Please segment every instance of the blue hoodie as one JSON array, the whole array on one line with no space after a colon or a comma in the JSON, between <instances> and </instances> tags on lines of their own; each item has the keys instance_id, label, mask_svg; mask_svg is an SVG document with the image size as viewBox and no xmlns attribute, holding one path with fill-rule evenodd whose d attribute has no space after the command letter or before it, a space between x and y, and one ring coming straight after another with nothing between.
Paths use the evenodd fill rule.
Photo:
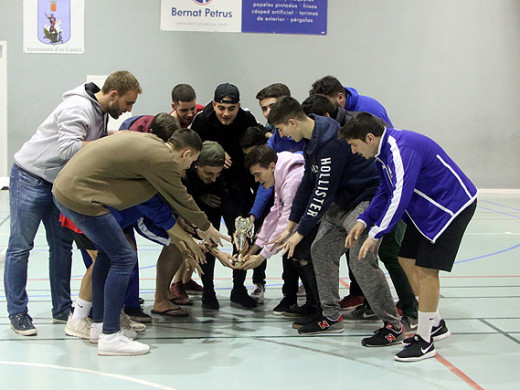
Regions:
<instances>
[{"instance_id":1,"label":"blue hoodie","mask_svg":"<svg viewBox=\"0 0 520 390\"><path fill-rule=\"evenodd\" d=\"M367 96L359 95L356 89L348 87L344 87L346 96L346 103L344 108L348 111L356 111L360 112L363 111L368 112L382 119L391 127L393 126L384 107L375 99Z\"/></svg>"},{"instance_id":2,"label":"blue hoodie","mask_svg":"<svg viewBox=\"0 0 520 390\"><path fill-rule=\"evenodd\" d=\"M462 211L476 200L478 191L470 180L438 144L424 135L410 131L387 128L381 138L378 153L375 157L381 180L380 187L369 207L359 217L370 229L369 236L378 240L386 233L392 230L396 223L404 216L429 240L433 243Z\"/></svg>"},{"instance_id":3,"label":"blue hoodie","mask_svg":"<svg viewBox=\"0 0 520 390\"><path fill-rule=\"evenodd\" d=\"M310 117L316 122L311 137L304 150L305 170L301 184L295 196L289 220L294 222L299 223L297 231L304 236L310 233L322 217L332 202L336 203L350 210L356 207L361 201L370 201L374 195L379 185L379 176L373 159L367 160L358 155L354 155L346 141L337 139L337 132L340 126L336 120L311 114Z\"/></svg>"}]
</instances>

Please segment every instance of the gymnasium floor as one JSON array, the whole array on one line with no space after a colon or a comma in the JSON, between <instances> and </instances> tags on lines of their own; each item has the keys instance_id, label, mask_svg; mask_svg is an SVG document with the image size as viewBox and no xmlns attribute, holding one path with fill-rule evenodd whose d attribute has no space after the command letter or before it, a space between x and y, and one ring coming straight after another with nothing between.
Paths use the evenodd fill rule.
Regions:
<instances>
[{"instance_id":1,"label":"gymnasium floor","mask_svg":"<svg viewBox=\"0 0 520 390\"><path fill-rule=\"evenodd\" d=\"M347 323L343 334L301 337L290 327L291 321L270 313L281 297L280 258L273 258L269 263L265 306L252 312L229 306L230 272L217 264L216 283L221 309L217 312L202 311L199 298L195 297L188 319L166 319L156 315L141 341L152 345L151 354L134 357L98 357L95 346L85 341L65 336L62 325L52 325L47 267L47 251L43 227L39 233L30 260L28 290L30 296L29 311L38 330L37 337L20 337L10 329L3 288L3 271L0 275L0 373L2 389L177 389L181 390L262 388L267 389L344 389L349 388L372 389L519 389L520 382L520 194L499 194L485 193L480 196L476 215L468 229L453 272L442 274L440 309L453 336L436 344L437 357L416 363L400 363L393 361L393 355L400 350L399 346L384 348L364 348L359 341L380 326L377 322ZM144 310L149 312L152 304L155 269L154 264L160 249L157 245L140 240L141 296L145 299ZM7 246L9 228L8 191L0 191L0 252ZM84 270L79 253L74 253L72 289L75 298ZM341 296L347 293L348 280L346 266L342 263Z\"/></svg>"}]
</instances>

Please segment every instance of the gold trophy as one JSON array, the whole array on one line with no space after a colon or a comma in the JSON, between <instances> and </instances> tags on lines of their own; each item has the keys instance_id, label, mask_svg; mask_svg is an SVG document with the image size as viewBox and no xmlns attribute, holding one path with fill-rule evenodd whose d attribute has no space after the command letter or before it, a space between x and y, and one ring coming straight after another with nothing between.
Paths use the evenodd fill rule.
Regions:
<instances>
[{"instance_id":1,"label":"gold trophy","mask_svg":"<svg viewBox=\"0 0 520 390\"><path fill-rule=\"evenodd\" d=\"M243 257L243 250L245 246L246 240L254 235L254 224L250 218L238 217L235 220L235 229L237 244L238 253L237 256L237 260L235 260L234 265L238 266L242 266L244 264Z\"/></svg>"}]
</instances>

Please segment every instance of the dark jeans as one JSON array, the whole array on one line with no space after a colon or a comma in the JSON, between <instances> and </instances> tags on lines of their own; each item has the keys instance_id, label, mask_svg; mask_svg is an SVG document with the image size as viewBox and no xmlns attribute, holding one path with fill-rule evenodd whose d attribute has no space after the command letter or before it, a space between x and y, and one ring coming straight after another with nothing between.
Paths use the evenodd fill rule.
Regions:
<instances>
[{"instance_id":1,"label":"dark jeans","mask_svg":"<svg viewBox=\"0 0 520 390\"><path fill-rule=\"evenodd\" d=\"M54 204L51 191L52 184L28 172L15 164L11 170L10 179L10 236L5 261L4 282L8 313L10 318L19 313L27 313L28 296L26 290L29 253L33 248L35 238L40 222L43 222L49 247L49 275L52 303L52 317L61 317L71 311L70 285L72 252L72 240L67 229L62 226L59 221L59 212Z\"/></svg>"},{"instance_id":2,"label":"dark jeans","mask_svg":"<svg viewBox=\"0 0 520 390\"><path fill-rule=\"evenodd\" d=\"M71 210L55 200L56 205L62 213L73 221L76 226L93 242L98 250L98 255L94 265L92 278L93 300L93 321L97 323L103 322L103 333L108 335L120 331L120 315L131 274L137 262L137 254L131 246L123 231L111 213L107 213L99 216L87 216Z\"/></svg>"}]
</instances>

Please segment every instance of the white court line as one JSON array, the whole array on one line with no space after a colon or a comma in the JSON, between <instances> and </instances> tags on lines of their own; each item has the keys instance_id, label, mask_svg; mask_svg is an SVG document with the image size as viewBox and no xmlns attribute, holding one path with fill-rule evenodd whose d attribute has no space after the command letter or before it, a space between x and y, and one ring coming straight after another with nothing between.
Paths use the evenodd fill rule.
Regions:
<instances>
[{"instance_id":1,"label":"white court line","mask_svg":"<svg viewBox=\"0 0 520 390\"><path fill-rule=\"evenodd\" d=\"M494 233L484 232L465 232L464 235L484 235L488 236L493 235L520 235L520 232L512 232L507 231L503 232L498 232Z\"/></svg>"},{"instance_id":2,"label":"white court line","mask_svg":"<svg viewBox=\"0 0 520 390\"><path fill-rule=\"evenodd\" d=\"M139 384L159 389L168 390L177 390L174 388L170 387L159 384L138 379L127 376L117 374L105 373L104 372L87 369L54 365L35 363L22 362L0 361L0 364L38 367L55 369L82 373L99 375L122 380Z\"/></svg>"}]
</instances>

